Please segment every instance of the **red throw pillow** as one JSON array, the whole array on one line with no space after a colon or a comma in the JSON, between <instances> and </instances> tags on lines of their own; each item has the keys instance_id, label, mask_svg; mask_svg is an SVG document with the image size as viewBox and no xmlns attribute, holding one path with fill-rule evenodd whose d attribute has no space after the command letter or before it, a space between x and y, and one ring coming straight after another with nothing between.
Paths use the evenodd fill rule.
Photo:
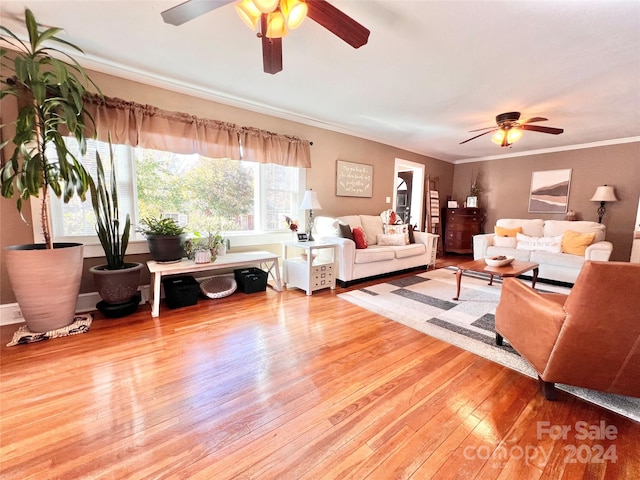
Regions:
<instances>
[{"instance_id":1,"label":"red throw pillow","mask_svg":"<svg viewBox=\"0 0 640 480\"><path fill-rule=\"evenodd\" d=\"M361 227L356 227L352 229L353 238L356 244L356 249L366 249L368 246L368 242L367 237L364 231Z\"/></svg>"}]
</instances>

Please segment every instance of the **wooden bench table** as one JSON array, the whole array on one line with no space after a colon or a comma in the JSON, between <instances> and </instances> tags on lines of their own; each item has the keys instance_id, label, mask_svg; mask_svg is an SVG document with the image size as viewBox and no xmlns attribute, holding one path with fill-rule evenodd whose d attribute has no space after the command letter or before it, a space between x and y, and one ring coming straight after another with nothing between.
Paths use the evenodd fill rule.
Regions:
<instances>
[{"instance_id":1,"label":"wooden bench table","mask_svg":"<svg viewBox=\"0 0 640 480\"><path fill-rule=\"evenodd\" d=\"M194 260L183 259L179 262L167 263L157 262L152 260L147 262L147 266L151 274L151 282L152 308L151 313L152 317L159 317L159 310L161 279L163 275L170 275L236 268L251 265L259 265L266 269L274 282L273 288L278 291L282 291L282 285L279 267L279 255L264 251L257 251L255 252L248 252L230 253L217 257L214 262L196 264Z\"/></svg>"}]
</instances>

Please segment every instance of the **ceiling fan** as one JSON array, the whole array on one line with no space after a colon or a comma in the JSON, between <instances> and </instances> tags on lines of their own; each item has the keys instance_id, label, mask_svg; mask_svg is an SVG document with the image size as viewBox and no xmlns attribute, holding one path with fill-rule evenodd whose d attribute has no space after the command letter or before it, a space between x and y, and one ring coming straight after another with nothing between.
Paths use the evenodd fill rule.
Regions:
<instances>
[{"instance_id":1,"label":"ceiling fan","mask_svg":"<svg viewBox=\"0 0 640 480\"><path fill-rule=\"evenodd\" d=\"M263 67L265 73L274 74L282 70L282 37L286 36L289 30L297 28L307 16L355 48L359 48L367 43L370 31L325 0L188 0L161 13L163 20L167 23L177 26L220 7L235 2L236 11L245 23L254 30L259 29L257 36L262 39Z\"/></svg>"},{"instance_id":2,"label":"ceiling fan","mask_svg":"<svg viewBox=\"0 0 640 480\"><path fill-rule=\"evenodd\" d=\"M557 135L563 133L564 129L534 125L530 123L540 122L549 120L547 118L539 117L533 117L519 123L521 112L508 112L496 115L496 122L497 126L487 127L469 131L474 132L485 131L460 143L463 144L482 136L491 133L495 133L492 138L493 142L503 147L509 146L519 139L522 134L521 130L526 130Z\"/></svg>"}]
</instances>

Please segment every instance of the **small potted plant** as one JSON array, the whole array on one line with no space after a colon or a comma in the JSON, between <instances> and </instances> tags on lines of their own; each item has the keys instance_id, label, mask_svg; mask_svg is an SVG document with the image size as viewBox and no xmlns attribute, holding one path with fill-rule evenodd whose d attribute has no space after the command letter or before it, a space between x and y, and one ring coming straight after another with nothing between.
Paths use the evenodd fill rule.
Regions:
<instances>
[{"instance_id":1,"label":"small potted plant","mask_svg":"<svg viewBox=\"0 0 640 480\"><path fill-rule=\"evenodd\" d=\"M172 218L165 218L154 216L149 216L141 219L141 226L137 228L137 231L145 235L152 258L159 262L173 262L180 261L184 255L184 249L186 238L186 231L185 227L181 226Z\"/></svg>"},{"instance_id":2,"label":"small potted plant","mask_svg":"<svg viewBox=\"0 0 640 480\"><path fill-rule=\"evenodd\" d=\"M135 312L140 299L138 291L140 275L143 265L136 262L125 262L125 255L128 245L131 227L129 214L127 213L123 229L120 233L120 224L115 163L112 161L110 188L106 181L103 164L99 152L96 152L97 170L97 183L91 178L90 187L92 203L96 219L96 230L105 254L107 263L90 268L97 290L103 301L98 303L97 307L104 315L112 317L119 317ZM113 151L110 143L110 156L113 161Z\"/></svg>"}]
</instances>

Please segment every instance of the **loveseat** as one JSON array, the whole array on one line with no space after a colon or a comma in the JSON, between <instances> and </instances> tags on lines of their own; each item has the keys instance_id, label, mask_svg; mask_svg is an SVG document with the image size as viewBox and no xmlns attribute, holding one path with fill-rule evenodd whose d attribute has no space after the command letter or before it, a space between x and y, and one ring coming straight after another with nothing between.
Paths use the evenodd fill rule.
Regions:
<instances>
[{"instance_id":1,"label":"loveseat","mask_svg":"<svg viewBox=\"0 0 640 480\"><path fill-rule=\"evenodd\" d=\"M538 278L565 283L574 283L585 261L589 260L608 261L613 247L611 243L605 240L606 229L604 225L589 221L568 221L533 219L498 219L493 233L474 235L473 240L473 249L474 259L503 255L513 257L517 260L539 263L539 273Z\"/></svg>"},{"instance_id":2,"label":"loveseat","mask_svg":"<svg viewBox=\"0 0 640 480\"><path fill-rule=\"evenodd\" d=\"M385 211L380 215L350 215L335 218L317 215L314 222L316 239L337 244L337 260L338 266L337 281L342 286L346 286L357 281L408 270L435 266L438 235L415 231L409 232L409 226L395 223L385 223L383 219ZM351 238L355 230L363 230L367 243L366 248L356 248L356 241Z\"/></svg>"}]
</instances>

